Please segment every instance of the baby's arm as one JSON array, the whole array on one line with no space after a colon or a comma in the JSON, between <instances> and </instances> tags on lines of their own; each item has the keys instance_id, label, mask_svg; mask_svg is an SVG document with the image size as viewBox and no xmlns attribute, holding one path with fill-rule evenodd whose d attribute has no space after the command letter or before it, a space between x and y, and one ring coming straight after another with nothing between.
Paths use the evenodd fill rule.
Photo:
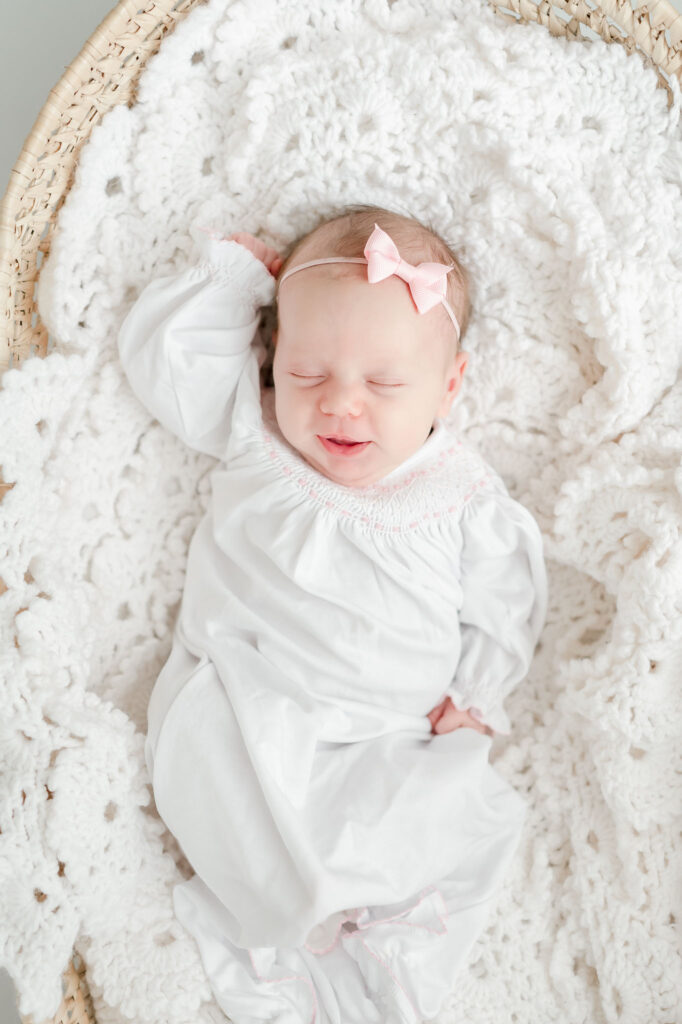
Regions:
<instances>
[{"instance_id":1,"label":"baby's arm","mask_svg":"<svg viewBox=\"0 0 682 1024\"><path fill-rule=\"evenodd\" d=\"M508 495L500 480L489 490L471 499L462 516L462 605L460 610L461 652L453 680L442 703L429 714L434 732L445 732L463 723L459 717L466 712L478 724L472 727L509 735L510 724L502 701L527 673L545 616L547 598L541 534L531 514Z\"/></svg>"},{"instance_id":2,"label":"baby's arm","mask_svg":"<svg viewBox=\"0 0 682 1024\"><path fill-rule=\"evenodd\" d=\"M239 235L250 243L245 244L193 226L192 235L199 251L195 264L182 272L154 279L145 288L123 322L118 341L121 362L134 393L146 408L165 426L191 447L220 458L224 452L237 399L260 405L258 362L264 353L253 345L259 322L259 308L273 299L275 283L268 266L278 266L275 252L249 235Z\"/></svg>"}]
</instances>

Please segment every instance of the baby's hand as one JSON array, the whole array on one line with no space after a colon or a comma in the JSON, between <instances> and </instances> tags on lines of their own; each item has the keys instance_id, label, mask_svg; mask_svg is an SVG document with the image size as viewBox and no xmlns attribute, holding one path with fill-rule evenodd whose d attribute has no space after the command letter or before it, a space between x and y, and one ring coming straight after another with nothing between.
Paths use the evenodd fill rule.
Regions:
<instances>
[{"instance_id":1,"label":"baby's hand","mask_svg":"<svg viewBox=\"0 0 682 1024\"><path fill-rule=\"evenodd\" d=\"M446 697L442 702L431 710L427 716L431 723L431 731L435 734L442 734L450 732L460 727L467 727L489 735L493 735L492 730L476 719L467 711L460 710L455 706L450 697Z\"/></svg>"},{"instance_id":2,"label":"baby's hand","mask_svg":"<svg viewBox=\"0 0 682 1024\"><path fill-rule=\"evenodd\" d=\"M266 246L264 242L245 232L238 232L229 236L229 240L233 240L246 248L254 254L265 266L272 275L276 278L282 266L283 260L274 248Z\"/></svg>"}]
</instances>

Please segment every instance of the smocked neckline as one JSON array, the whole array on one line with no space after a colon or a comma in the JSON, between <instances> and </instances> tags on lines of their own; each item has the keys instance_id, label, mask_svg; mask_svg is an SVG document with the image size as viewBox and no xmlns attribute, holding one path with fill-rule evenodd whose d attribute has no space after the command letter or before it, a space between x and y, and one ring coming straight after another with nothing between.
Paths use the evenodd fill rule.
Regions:
<instances>
[{"instance_id":1,"label":"smocked neckline","mask_svg":"<svg viewBox=\"0 0 682 1024\"><path fill-rule=\"evenodd\" d=\"M409 473L427 461L435 455L444 441L448 439L448 429L442 420L435 420L432 432L418 449L402 463L376 482L377 485L396 482L405 474ZM451 434L450 441L454 440Z\"/></svg>"},{"instance_id":2,"label":"smocked neckline","mask_svg":"<svg viewBox=\"0 0 682 1024\"><path fill-rule=\"evenodd\" d=\"M473 494L482 488L490 478L488 467L479 456L460 443L444 421L436 421L433 432L415 454L380 480L363 488L352 488L332 481L309 464L284 438L276 422L273 396L264 396L261 442L264 456L280 477L304 500L347 521L353 520L362 528L373 531L403 533L458 517Z\"/></svg>"}]
</instances>

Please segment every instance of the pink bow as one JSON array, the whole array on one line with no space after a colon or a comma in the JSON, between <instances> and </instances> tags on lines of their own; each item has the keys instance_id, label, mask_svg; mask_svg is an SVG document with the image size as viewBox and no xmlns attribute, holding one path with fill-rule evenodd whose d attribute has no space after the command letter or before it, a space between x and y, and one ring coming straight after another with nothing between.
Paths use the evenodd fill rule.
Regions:
<instances>
[{"instance_id":1,"label":"pink bow","mask_svg":"<svg viewBox=\"0 0 682 1024\"><path fill-rule=\"evenodd\" d=\"M374 230L370 236L365 247L364 254L368 264L367 278L370 283L376 283L394 274L408 284L414 302L420 314L425 313L443 301L446 293L446 275L453 268L440 263L430 262L423 262L415 266L402 259L395 244L388 234L375 224Z\"/></svg>"}]
</instances>

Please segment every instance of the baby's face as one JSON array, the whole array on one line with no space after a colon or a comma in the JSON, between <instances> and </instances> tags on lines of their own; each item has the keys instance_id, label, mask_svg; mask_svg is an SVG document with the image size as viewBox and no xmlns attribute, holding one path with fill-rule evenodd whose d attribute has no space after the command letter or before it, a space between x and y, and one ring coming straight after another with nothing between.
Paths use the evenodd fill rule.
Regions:
<instances>
[{"instance_id":1,"label":"baby's face","mask_svg":"<svg viewBox=\"0 0 682 1024\"><path fill-rule=\"evenodd\" d=\"M278 426L289 443L316 469L335 482L352 487L365 487L381 479L412 455L425 441L436 418L446 415L461 384L467 354L452 352L446 341L448 328L454 331L442 305L424 314L417 313L405 283L394 277L369 285L365 265L361 265L338 277L327 267L308 268L284 282L279 297L279 325L273 368Z\"/></svg>"}]
</instances>

